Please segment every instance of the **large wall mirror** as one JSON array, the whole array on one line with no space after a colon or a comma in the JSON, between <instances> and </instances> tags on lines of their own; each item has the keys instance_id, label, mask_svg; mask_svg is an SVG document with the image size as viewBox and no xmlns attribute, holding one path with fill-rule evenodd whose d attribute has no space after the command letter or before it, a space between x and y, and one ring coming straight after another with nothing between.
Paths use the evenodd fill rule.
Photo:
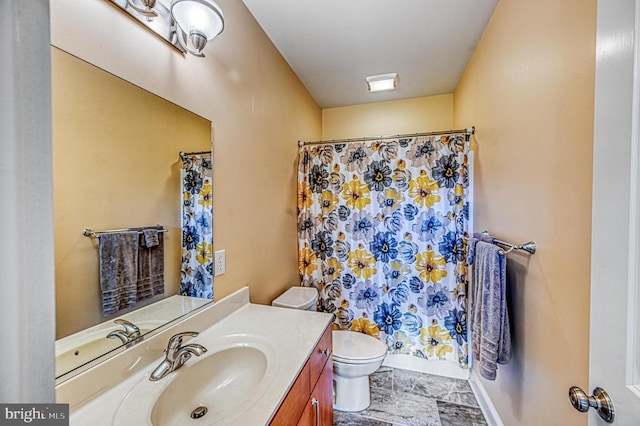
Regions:
<instances>
[{"instance_id":1,"label":"large wall mirror","mask_svg":"<svg viewBox=\"0 0 640 426\"><path fill-rule=\"evenodd\" d=\"M195 190L204 192L202 180L191 179L190 194L184 195L185 161L180 152L195 156L211 169L211 122L174 104L56 48L52 48L52 84L56 304L56 374L58 383L110 353L115 353L133 344L122 337L129 333L122 318L135 325L142 336L210 302L212 297L213 278L211 268L196 263L191 272L197 273L198 285L212 289L196 294L181 292L180 284L184 279L183 263L192 255L183 251L182 208L190 202L211 211L203 216L208 218L209 240L200 234L198 261L212 256L212 196L194 200L193 181L201 185ZM83 235L83 229L89 228L97 232L118 229L141 229L157 225L162 227L164 291L138 301L132 306L109 315L104 314L102 253L96 235Z\"/></svg>"}]
</instances>

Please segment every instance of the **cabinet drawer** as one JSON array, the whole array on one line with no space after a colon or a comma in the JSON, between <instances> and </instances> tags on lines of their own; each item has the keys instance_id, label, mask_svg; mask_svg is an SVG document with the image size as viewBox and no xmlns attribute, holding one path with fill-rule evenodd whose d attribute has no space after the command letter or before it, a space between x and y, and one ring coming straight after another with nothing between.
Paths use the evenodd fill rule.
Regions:
<instances>
[{"instance_id":1,"label":"cabinet drawer","mask_svg":"<svg viewBox=\"0 0 640 426\"><path fill-rule=\"evenodd\" d=\"M313 389L324 368L325 364L331 358L332 350L332 328L330 324L325 330L309 359L308 363L310 366L310 387Z\"/></svg>"}]
</instances>

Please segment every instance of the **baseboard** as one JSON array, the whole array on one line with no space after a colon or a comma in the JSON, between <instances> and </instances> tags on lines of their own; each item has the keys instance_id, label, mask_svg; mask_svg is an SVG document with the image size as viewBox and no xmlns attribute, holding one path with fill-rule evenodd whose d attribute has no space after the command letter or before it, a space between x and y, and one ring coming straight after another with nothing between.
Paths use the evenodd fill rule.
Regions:
<instances>
[{"instance_id":1,"label":"baseboard","mask_svg":"<svg viewBox=\"0 0 640 426\"><path fill-rule=\"evenodd\" d=\"M490 399L488 394L480 379L477 372L474 370L470 372L469 383L487 423L490 426L504 426L495 407Z\"/></svg>"}]
</instances>

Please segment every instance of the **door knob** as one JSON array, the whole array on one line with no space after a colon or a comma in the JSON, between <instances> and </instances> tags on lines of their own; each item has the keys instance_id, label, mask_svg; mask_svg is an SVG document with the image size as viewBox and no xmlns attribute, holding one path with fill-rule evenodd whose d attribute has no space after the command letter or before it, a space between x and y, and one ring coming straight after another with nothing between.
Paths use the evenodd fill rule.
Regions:
<instances>
[{"instance_id":1,"label":"door knob","mask_svg":"<svg viewBox=\"0 0 640 426\"><path fill-rule=\"evenodd\" d=\"M613 403L607 392L603 389L599 387L596 387L593 392L593 396L587 396L585 392L580 388L576 386L572 386L569 390L569 398L571 403L575 409L581 412L587 412L589 408L595 408L602 419L608 423L613 423L615 416L615 411Z\"/></svg>"}]
</instances>

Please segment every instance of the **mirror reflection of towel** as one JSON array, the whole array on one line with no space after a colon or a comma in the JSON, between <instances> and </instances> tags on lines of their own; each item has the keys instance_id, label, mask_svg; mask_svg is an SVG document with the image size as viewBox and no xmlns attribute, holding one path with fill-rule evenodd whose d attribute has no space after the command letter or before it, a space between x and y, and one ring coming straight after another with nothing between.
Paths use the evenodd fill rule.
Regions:
<instances>
[{"instance_id":1,"label":"mirror reflection of towel","mask_svg":"<svg viewBox=\"0 0 640 426\"><path fill-rule=\"evenodd\" d=\"M137 292L137 300L143 300L164 293L164 249L163 234L154 229L146 229L142 231L144 235L144 241L137 250L139 254L138 259ZM147 236L147 231L154 231L155 244L150 245L150 240Z\"/></svg>"},{"instance_id":2,"label":"mirror reflection of towel","mask_svg":"<svg viewBox=\"0 0 640 426\"><path fill-rule=\"evenodd\" d=\"M143 230L142 229L144 239L144 243L143 243L145 247L150 248L157 246L159 243L159 231L156 229L148 228Z\"/></svg>"},{"instance_id":3,"label":"mirror reflection of towel","mask_svg":"<svg viewBox=\"0 0 640 426\"><path fill-rule=\"evenodd\" d=\"M139 232L135 231L130 232L102 233L98 235L99 247L100 281L102 294L103 314L109 316L122 309L135 306L137 298Z\"/></svg>"}]
</instances>

